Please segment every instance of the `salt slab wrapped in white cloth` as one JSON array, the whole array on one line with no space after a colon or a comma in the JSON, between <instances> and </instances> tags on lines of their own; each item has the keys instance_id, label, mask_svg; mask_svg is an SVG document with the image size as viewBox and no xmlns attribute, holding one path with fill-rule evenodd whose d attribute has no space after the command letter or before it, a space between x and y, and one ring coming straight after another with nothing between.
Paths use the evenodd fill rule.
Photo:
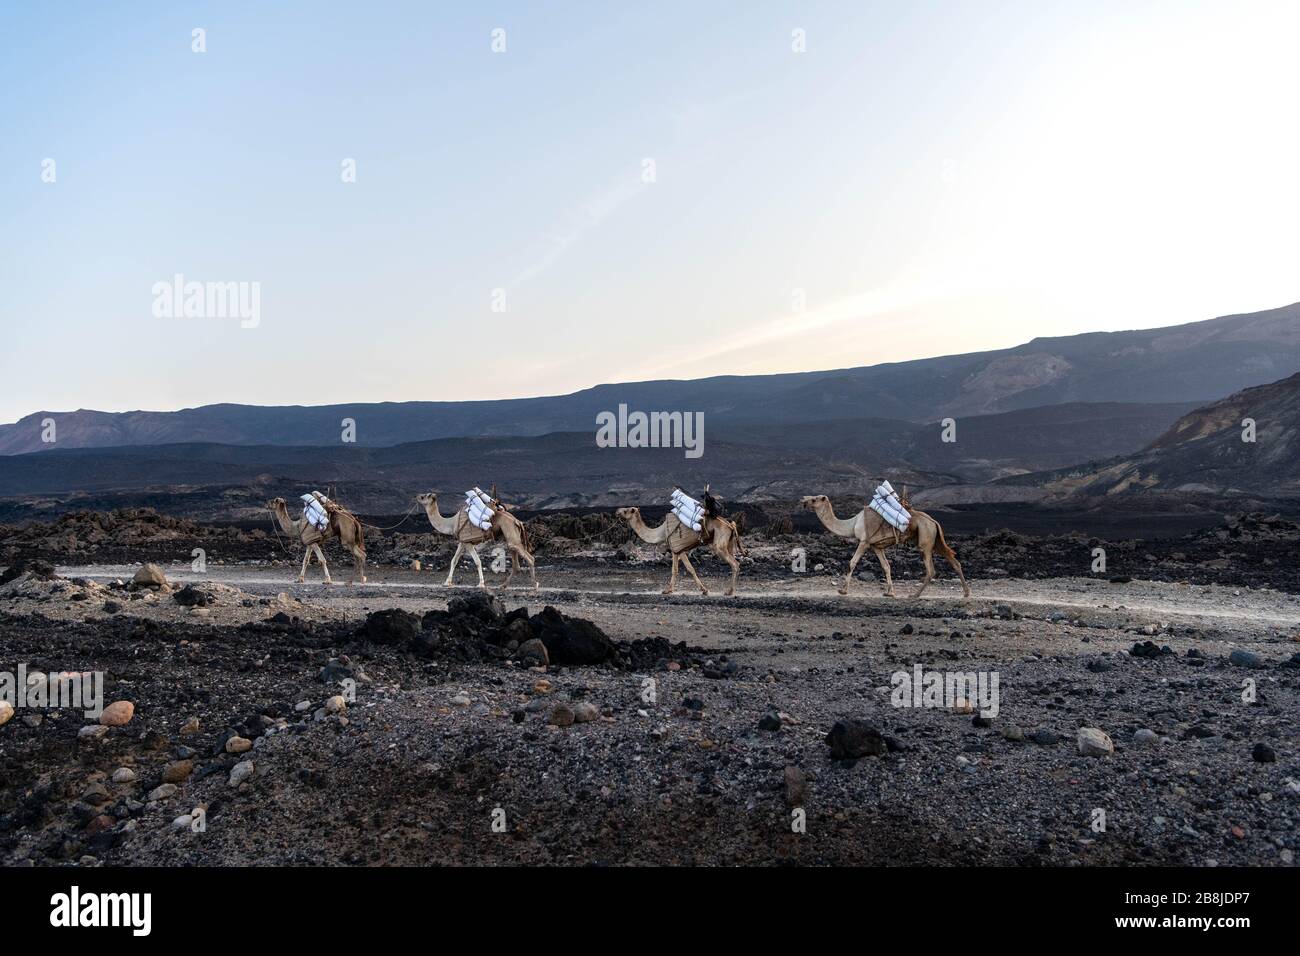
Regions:
<instances>
[{"instance_id":1,"label":"salt slab wrapped in white cloth","mask_svg":"<svg viewBox=\"0 0 1300 956\"><path fill-rule=\"evenodd\" d=\"M489 503L491 499L477 486L471 490L466 492L466 507L469 521L481 530L488 530L491 526L491 520L495 512Z\"/></svg>"},{"instance_id":2,"label":"salt slab wrapped in white cloth","mask_svg":"<svg viewBox=\"0 0 1300 956\"><path fill-rule=\"evenodd\" d=\"M325 531L329 524L329 516L324 504L328 499L318 492L313 492L299 496L304 503L303 514L305 520L318 530Z\"/></svg>"},{"instance_id":3,"label":"salt slab wrapped in white cloth","mask_svg":"<svg viewBox=\"0 0 1300 956\"><path fill-rule=\"evenodd\" d=\"M879 514L893 527L900 531L906 531L910 523L910 515L902 506L891 486L887 481L877 487L869 506Z\"/></svg>"},{"instance_id":4,"label":"salt slab wrapped in white cloth","mask_svg":"<svg viewBox=\"0 0 1300 956\"><path fill-rule=\"evenodd\" d=\"M697 532L702 531L704 516L704 509L701 503L685 495L680 489L675 489L670 499L673 512L683 524Z\"/></svg>"}]
</instances>

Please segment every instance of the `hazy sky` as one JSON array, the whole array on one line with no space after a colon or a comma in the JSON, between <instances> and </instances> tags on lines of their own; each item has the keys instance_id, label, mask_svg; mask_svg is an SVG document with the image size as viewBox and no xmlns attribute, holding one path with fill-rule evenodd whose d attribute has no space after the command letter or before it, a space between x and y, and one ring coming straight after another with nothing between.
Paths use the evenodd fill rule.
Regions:
<instances>
[{"instance_id":1,"label":"hazy sky","mask_svg":"<svg viewBox=\"0 0 1300 956\"><path fill-rule=\"evenodd\" d=\"M174 408L224 401L262 404L510 397L567 392L605 381L831 368L1013 345L1038 335L1156 326L1278 306L1300 299L1300 146L1295 69L1300 3L1141 3L609 2L579 3L10 3L0 9L0 421L40 410ZM187 280L260 283L260 319L156 317L153 285L180 272ZM192 52L193 28L206 30L206 53ZM343 182L343 160L356 160L356 182ZM491 50L496 28L505 30L505 53ZM505 312L492 312L495 290L504 289Z\"/></svg>"}]
</instances>

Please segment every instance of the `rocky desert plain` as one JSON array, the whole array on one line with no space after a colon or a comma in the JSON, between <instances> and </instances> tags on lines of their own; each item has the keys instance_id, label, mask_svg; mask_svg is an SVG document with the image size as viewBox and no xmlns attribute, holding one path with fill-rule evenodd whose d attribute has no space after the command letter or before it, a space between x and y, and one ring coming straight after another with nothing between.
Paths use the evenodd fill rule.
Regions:
<instances>
[{"instance_id":1,"label":"rocky desert plain","mask_svg":"<svg viewBox=\"0 0 1300 956\"><path fill-rule=\"evenodd\" d=\"M837 593L853 546L808 523L793 502L747 511L739 593L722 596L726 566L711 556L696 560L708 597L683 582L667 597L668 560L607 513L525 515L536 544L540 589L517 574L507 590L485 547L488 589L476 589L473 565L463 558L454 588L443 585L453 546L413 517L389 532L368 531L369 583L347 586L351 560L334 541L326 550L335 584L323 584L318 564L297 584L299 555L266 521L192 521L145 509L75 512L0 528L0 643L5 669L49 676L102 672L104 715L47 707L7 708L0 731L0 863L7 866L500 864L1293 865L1300 845L1300 570L1300 526L1285 515L1255 512L1170 524L1157 536L1126 535L1119 521L1102 538L1068 530L964 530L956 517L936 511L973 587L967 600L945 563L923 598L911 598L922 568L914 548L892 551L898 597L886 598L869 552L847 596ZM997 697L899 701L900 675L978 674Z\"/></svg>"}]
</instances>

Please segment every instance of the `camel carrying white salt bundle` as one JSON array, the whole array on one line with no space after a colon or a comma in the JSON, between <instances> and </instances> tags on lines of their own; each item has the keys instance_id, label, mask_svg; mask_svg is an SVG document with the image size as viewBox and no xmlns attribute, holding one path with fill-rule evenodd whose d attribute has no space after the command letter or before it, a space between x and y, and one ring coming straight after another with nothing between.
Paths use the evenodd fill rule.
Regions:
<instances>
[{"instance_id":1,"label":"camel carrying white salt bundle","mask_svg":"<svg viewBox=\"0 0 1300 956\"><path fill-rule=\"evenodd\" d=\"M329 510L330 500L324 495L316 491L299 496L304 503L303 512L304 519L319 531L325 531L329 525Z\"/></svg>"},{"instance_id":2,"label":"camel carrying white salt bundle","mask_svg":"<svg viewBox=\"0 0 1300 956\"><path fill-rule=\"evenodd\" d=\"M482 530L488 530L491 526L492 518L495 512L489 496L477 486L466 493L466 507L469 521L476 527Z\"/></svg>"},{"instance_id":3,"label":"camel carrying white salt bundle","mask_svg":"<svg viewBox=\"0 0 1300 956\"><path fill-rule=\"evenodd\" d=\"M676 488L670 497L672 511L684 525L698 533L702 530L705 516L705 509L703 504L691 498L683 493L680 488Z\"/></svg>"},{"instance_id":4,"label":"camel carrying white salt bundle","mask_svg":"<svg viewBox=\"0 0 1300 956\"><path fill-rule=\"evenodd\" d=\"M906 531L910 523L910 515L900 502L896 493L887 480L877 487L869 506L886 520L893 527L899 531Z\"/></svg>"}]
</instances>

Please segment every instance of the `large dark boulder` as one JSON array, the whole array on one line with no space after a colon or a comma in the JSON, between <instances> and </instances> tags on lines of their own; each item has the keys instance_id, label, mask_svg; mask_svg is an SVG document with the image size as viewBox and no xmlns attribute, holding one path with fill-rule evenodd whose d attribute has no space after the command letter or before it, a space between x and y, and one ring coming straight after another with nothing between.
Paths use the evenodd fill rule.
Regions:
<instances>
[{"instance_id":1,"label":"large dark boulder","mask_svg":"<svg viewBox=\"0 0 1300 956\"><path fill-rule=\"evenodd\" d=\"M33 577L44 580L52 580L57 576L53 565L46 561L40 559L20 557L0 575L0 585L8 583L25 573L30 573Z\"/></svg>"},{"instance_id":2,"label":"large dark boulder","mask_svg":"<svg viewBox=\"0 0 1300 956\"><path fill-rule=\"evenodd\" d=\"M616 652L615 646L609 637L594 623L581 618L567 618L551 606L547 606L541 613L531 618L529 622L534 633L546 647L551 664L570 665L586 665L602 663L613 658Z\"/></svg>"},{"instance_id":3,"label":"large dark boulder","mask_svg":"<svg viewBox=\"0 0 1300 956\"><path fill-rule=\"evenodd\" d=\"M484 623L499 623L506 615L505 607L497 596L480 590L464 596L454 597L448 601L447 612L451 615L466 615Z\"/></svg>"},{"instance_id":4,"label":"large dark boulder","mask_svg":"<svg viewBox=\"0 0 1300 956\"><path fill-rule=\"evenodd\" d=\"M360 629L359 636L374 643L392 645L406 645L416 638L420 630L420 618L401 609L393 608L370 613Z\"/></svg>"}]
</instances>

